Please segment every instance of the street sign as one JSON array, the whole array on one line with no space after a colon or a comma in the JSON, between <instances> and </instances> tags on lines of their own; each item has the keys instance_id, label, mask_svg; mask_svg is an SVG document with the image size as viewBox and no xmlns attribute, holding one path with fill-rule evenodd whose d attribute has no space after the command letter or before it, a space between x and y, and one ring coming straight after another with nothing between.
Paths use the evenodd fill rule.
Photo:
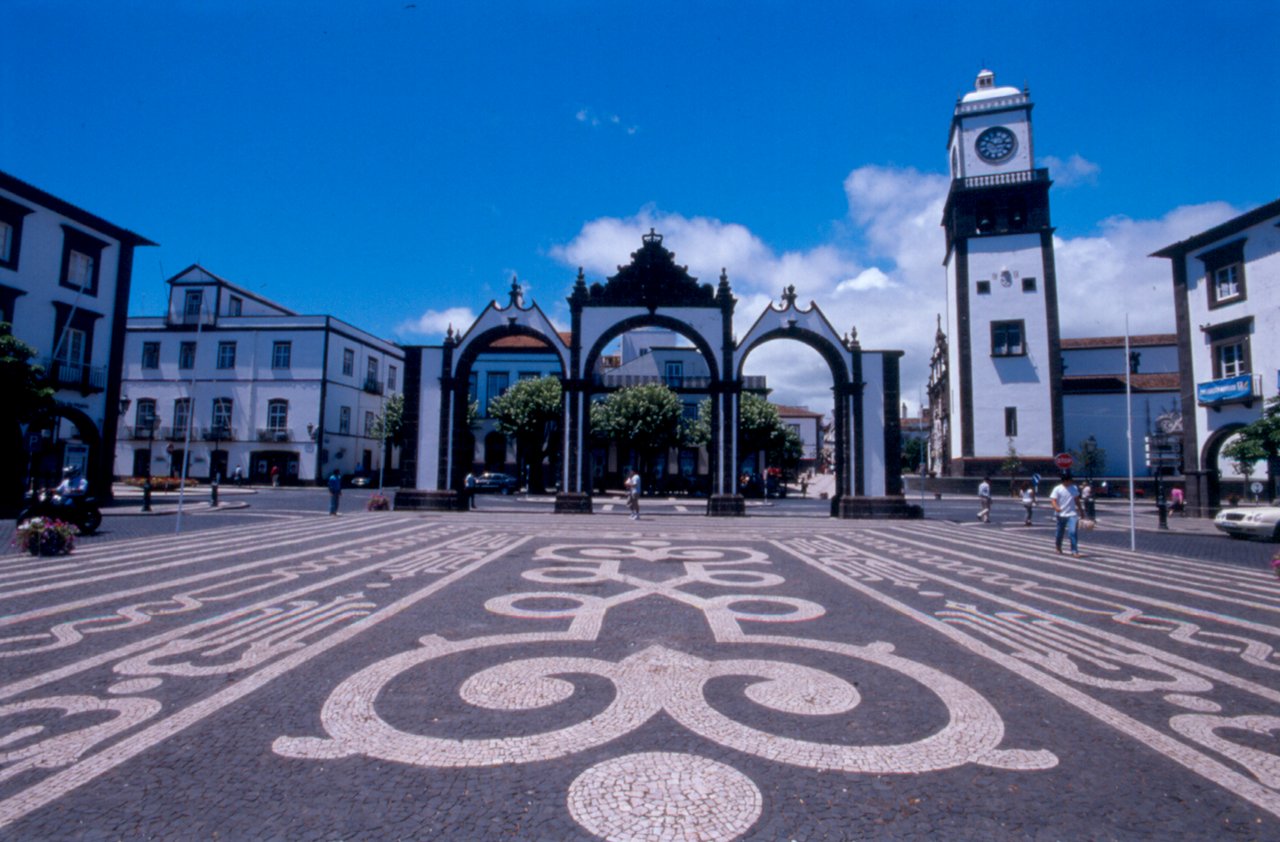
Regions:
<instances>
[{"instance_id":1,"label":"street sign","mask_svg":"<svg viewBox=\"0 0 1280 842\"><path fill-rule=\"evenodd\" d=\"M1055 466L1064 471L1071 468L1074 462L1073 456L1069 453L1064 452L1057 455L1054 460Z\"/></svg>"},{"instance_id":2,"label":"street sign","mask_svg":"<svg viewBox=\"0 0 1280 842\"><path fill-rule=\"evenodd\" d=\"M1250 487L1252 494L1256 497L1262 493L1264 487L1262 483L1257 481L1251 483Z\"/></svg>"}]
</instances>

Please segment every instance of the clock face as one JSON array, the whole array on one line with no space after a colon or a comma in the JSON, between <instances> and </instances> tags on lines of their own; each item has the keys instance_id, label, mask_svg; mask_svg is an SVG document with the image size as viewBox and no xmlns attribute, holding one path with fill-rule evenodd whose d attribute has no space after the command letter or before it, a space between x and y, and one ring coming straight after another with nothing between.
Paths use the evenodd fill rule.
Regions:
<instances>
[{"instance_id":1,"label":"clock face","mask_svg":"<svg viewBox=\"0 0 1280 842\"><path fill-rule=\"evenodd\" d=\"M996 126L983 131L978 137L975 143L975 148L980 157L984 160L991 163L999 163L1011 158L1017 148L1017 140L1013 132L1004 127Z\"/></svg>"}]
</instances>

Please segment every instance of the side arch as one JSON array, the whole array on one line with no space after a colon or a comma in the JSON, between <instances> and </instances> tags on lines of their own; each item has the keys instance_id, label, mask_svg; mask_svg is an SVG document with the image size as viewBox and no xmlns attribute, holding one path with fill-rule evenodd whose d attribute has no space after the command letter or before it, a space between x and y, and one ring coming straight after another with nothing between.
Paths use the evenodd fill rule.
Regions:
<instances>
[{"instance_id":1,"label":"side arch","mask_svg":"<svg viewBox=\"0 0 1280 842\"><path fill-rule=\"evenodd\" d=\"M1211 509L1217 509L1221 504L1221 477L1218 465L1221 449L1232 436L1247 425L1242 422L1233 422L1215 430L1205 441L1200 454L1200 464L1205 473L1205 488L1207 501L1206 505Z\"/></svg>"}]
</instances>

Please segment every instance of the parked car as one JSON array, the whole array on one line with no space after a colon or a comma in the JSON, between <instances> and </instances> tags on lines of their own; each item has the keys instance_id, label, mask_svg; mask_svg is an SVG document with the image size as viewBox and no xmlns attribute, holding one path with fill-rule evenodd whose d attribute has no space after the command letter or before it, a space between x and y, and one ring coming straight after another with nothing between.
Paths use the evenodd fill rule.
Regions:
<instances>
[{"instance_id":1,"label":"parked car","mask_svg":"<svg viewBox=\"0 0 1280 842\"><path fill-rule=\"evenodd\" d=\"M343 479L346 486L356 488L364 488L376 486L377 482L377 477L372 471L358 470L350 474L346 475Z\"/></svg>"},{"instance_id":2,"label":"parked car","mask_svg":"<svg viewBox=\"0 0 1280 842\"><path fill-rule=\"evenodd\" d=\"M509 495L515 493L518 489L518 480L513 476L504 473L494 472L485 472L476 477L475 492L480 493L499 493Z\"/></svg>"},{"instance_id":3,"label":"parked car","mask_svg":"<svg viewBox=\"0 0 1280 842\"><path fill-rule=\"evenodd\" d=\"M1214 526L1232 538L1245 539L1250 537L1280 541L1280 505L1243 508L1229 508L1221 510L1214 519Z\"/></svg>"}]
</instances>

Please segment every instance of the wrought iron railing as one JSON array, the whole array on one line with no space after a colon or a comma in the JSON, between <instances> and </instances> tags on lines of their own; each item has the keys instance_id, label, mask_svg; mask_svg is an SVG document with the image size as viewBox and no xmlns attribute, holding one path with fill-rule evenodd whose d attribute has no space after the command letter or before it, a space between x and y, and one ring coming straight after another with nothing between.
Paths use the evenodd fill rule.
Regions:
<instances>
[{"instance_id":1,"label":"wrought iron railing","mask_svg":"<svg viewBox=\"0 0 1280 842\"><path fill-rule=\"evenodd\" d=\"M283 428L259 428L257 431L258 440L264 442L285 442L292 441L291 431Z\"/></svg>"},{"instance_id":2,"label":"wrought iron railing","mask_svg":"<svg viewBox=\"0 0 1280 842\"><path fill-rule=\"evenodd\" d=\"M42 361L47 382L58 388L75 388L84 391L102 391L106 389L107 377L106 367L92 366L59 360L46 359Z\"/></svg>"}]
</instances>

